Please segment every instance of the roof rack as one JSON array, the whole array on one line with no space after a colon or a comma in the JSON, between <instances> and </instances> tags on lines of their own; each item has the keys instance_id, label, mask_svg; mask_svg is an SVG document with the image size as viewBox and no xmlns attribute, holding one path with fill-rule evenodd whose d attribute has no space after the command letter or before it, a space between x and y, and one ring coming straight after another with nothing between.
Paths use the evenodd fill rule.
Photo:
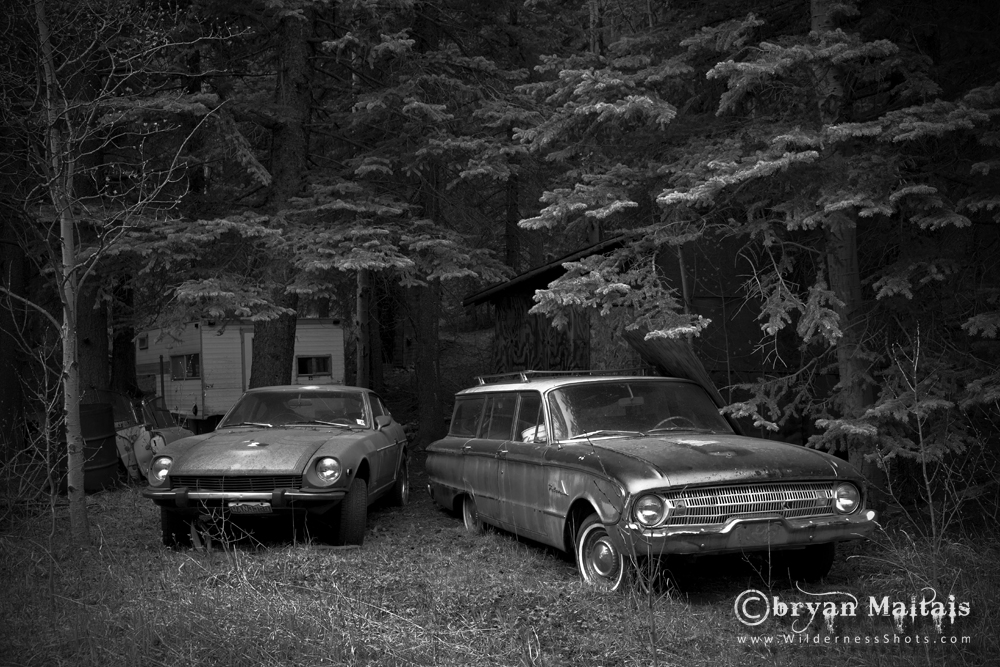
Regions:
<instances>
[{"instance_id":1,"label":"roof rack","mask_svg":"<svg viewBox=\"0 0 1000 667\"><path fill-rule=\"evenodd\" d=\"M565 371L543 370L527 370L491 375L476 376L477 384L482 385L507 381L518 381L527 383L534 379L541 379L557 377L578 376L582 377L591 376L616 376L639 375L650 375L654 373L653 369L645 368L634 368L632 369L595 370L573 370Z\"/></svg>"}]
</instances>

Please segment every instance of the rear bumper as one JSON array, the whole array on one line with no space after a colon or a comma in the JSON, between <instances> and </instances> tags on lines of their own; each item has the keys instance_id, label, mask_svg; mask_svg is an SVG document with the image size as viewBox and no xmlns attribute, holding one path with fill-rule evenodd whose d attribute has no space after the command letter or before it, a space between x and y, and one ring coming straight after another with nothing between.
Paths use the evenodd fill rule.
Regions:
<instances>
[{"instance_id":1,"label":"rear bumper","mask_svg":"<svg viewBox=\"0 0 1000 667\"><path fill-rule=\"evenodd\" d=\"M222 507L233 502L266 502L275 510L313 509L328 507L342 500L347 493L347 489L319 489L315 490L295 489L278 489L266 492L229 492L194 490L184 487L172 489L155 489L150 487L142 491L143 496L152 500L157 505L195 512L201 507Z\"/></svg>"},{"instance_id":2,"label":"rear bumper","mask_svg":"<svg viewBox=\"0 0 1000 667\"><path fill-rule=\"evenodd\" d=\"M702 554L794 549L816 544L853 540L868 537L876 527L876 513L868 509L853 515L790 520L778 517L773 518L733 519L721 526L704 527L684 526L647 530L635 523L621 524L619 532L625 550L639 556L673 554Z\"/></svg>"}]
</instances>

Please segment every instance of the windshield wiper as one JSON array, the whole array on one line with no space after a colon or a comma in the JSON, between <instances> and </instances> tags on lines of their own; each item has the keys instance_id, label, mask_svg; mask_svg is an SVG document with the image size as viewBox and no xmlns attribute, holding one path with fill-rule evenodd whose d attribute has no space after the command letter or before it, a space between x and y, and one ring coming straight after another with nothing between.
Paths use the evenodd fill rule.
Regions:
<instances>
[{"instance_id":1,"label":"windshield wiper","mask_svg":"<svg viewBox=\"0 0 1000 667\"><path fill-rule=\"evenodd\" d=\"M247 421L233 424L226 424L220 428L228 428L242 426L251 426L260 427L273 428L273 425L269 423L257 422L252 422Z\"/></svg>"},{"instance_id":2,"label":"windshield wiper","mask_svg":"<svg viewBox=\"0 0 1000 667\"><path fill-rule=\"evenodd\" d=\"M587 438L595 436L633 435L640 436L644 434L639 431L620 430L600 429L573 436L568 440L573 440L583 438Z\"/></svg>"},{"instance_id":3,"label":"windshield wiper","mask_svg":"<svg viewBox=\"0 0 1000 667\"><path fill-rule=\"evenodd\" d=\"M352 424L340 422L334 422L314 419L312 420L303 420L288 422L284 425L301 424L316 424L330 426L334 426L347 429L364 428L363 426L356 424Z\"/></svg>"},{"instance_id":4,"label":"windshield wiper","mask_svg":"<svg viewBox=\"0 0 1000 667\"><path fill-rule=\"evenodd\" d=\"M681 431L703 433L714 433L713 429L690 426L673 426L669 427L660 427L651 429L645 433L651 434L663 432L670 432Z\"/></svg>"}]
</instances>

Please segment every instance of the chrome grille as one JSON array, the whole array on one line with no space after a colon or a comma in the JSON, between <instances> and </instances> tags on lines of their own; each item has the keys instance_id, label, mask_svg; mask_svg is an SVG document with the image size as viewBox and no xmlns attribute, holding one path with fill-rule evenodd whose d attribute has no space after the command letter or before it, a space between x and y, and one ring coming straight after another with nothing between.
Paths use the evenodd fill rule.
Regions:
<instances>
[{"instance_id":1,"label":"chrome grille","mask_svg":"<svg viewBox=\"0 0 1000 667\"><path fill-rule=\"evenodd\" d=\"M776 483L774 484L736 485L700 488L666 493L661 495L676 507L663 526L714 525L723 524L731 518L758 518L778 516L790 519L834 515L833 483Z\"/></svg>"},{"instance_id":2,"label":"chrome grille","mask_svg":"<svg viewBox=\"0 0 1000 667\"><path fill-rule=\"evenodd\" d=\"M171 478L171 488L186 487L190 490L224 492L267 492L283 488L300 489L302 484L300 475L260 476L202 476L181 475Z\"/></svg>"}]
</instances>

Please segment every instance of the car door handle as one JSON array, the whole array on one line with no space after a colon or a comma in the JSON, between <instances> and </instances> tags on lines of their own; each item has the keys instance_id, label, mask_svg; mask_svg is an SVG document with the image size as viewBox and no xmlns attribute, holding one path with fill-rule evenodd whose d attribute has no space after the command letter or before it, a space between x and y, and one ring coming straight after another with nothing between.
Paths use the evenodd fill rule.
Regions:
<instances>
[{"instance_id":1,"label":"car door handle","mask_svg":"<svg viewBox=\"0 0 1000 667\"><path fill-rule=\"evenodd\" d=\"M499 448L496 454L496 457L499 458L502 456L506 456L508 453L508 449L507 451L506 447Z\"/></svg>"},{"instance_id":2,"label":"car door handle","mask_svg":"<svg viewBox=\"0 0 1000 667\"><path fill-rule=\"evenodd\" d=\"M471 444L465 444L464 446L463 444L462 450L463 452L467 452L471 450L472 448Z\"/></svg>"}]
</instances>

